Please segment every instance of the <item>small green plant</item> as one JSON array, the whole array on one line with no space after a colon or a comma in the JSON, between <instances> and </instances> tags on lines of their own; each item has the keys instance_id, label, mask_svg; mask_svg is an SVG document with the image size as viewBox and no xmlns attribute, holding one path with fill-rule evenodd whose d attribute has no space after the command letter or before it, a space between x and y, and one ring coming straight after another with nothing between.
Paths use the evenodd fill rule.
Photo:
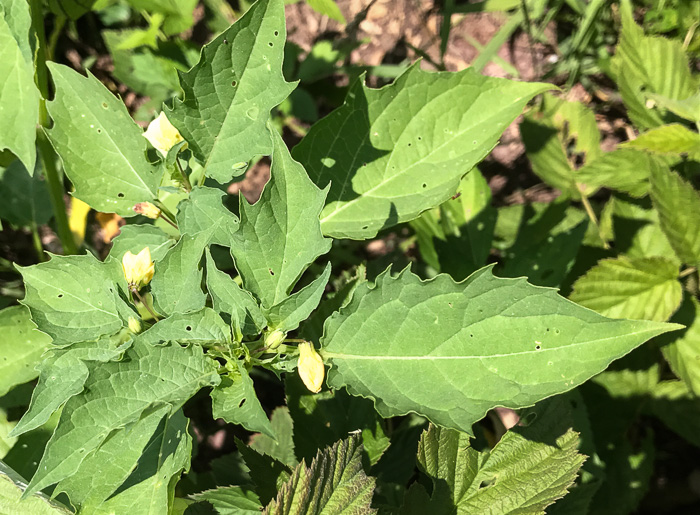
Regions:
<instances>
[{"instance_id":1,"label":"small green plant","mask_svg":"<svg viewBox=\"0 0 700 515\"><path fill-rule=\"evenodd\" d=\"M361 78L351 85L343 105L313 125L290 153L270 115L296 88L282 74L285 40L283 0L258 0L240 19L203 48L197 63L177 78L184 95L169 102L145 132L134 123L123 103L94 77L53 62L34 61L44 45L25 0L1 0L0 69L8 79L0 103L0 124L14 119L14 131L0 130L0 145L18 156L3 173L31 185L43 167L51 189L55 150L77 197L93 208L129 218L104 261L92 255L54 255L46 262L19 267L26 293L21 305L0 311L0 326L13 347L3 393L38 376L28 409L8 435L28 442L12 448L0 473L0 490L12 509L33 513L343 513L538 513L599 505L616 485L601 473L631 459L636 449L616 431L590 427L580 386L591 378L613 398L634 392L655 396L650 411L667 422L677 413L664 401L690 398L700 389L693 351L697 345L697 266L700 255L700 198L680 174L693 174L700 138L687 121L697 123L697 85L679 43L644 35L622 2L623 31L613 65L630 118L646 133L610 152L602 152L593 114L583 106L553 97L550 85L484 77L473 70L429 73L414 63L389 86L371 90ZM544 93L538 108L528 112L520 127L534 171L563 194L554 204L494 209L485 179L476 168L531 100ZM422 258L414 271L390 266L369 275L363 266L342 270L343 245L374 238L401 224L409 226ZM192 405L211 405L211 416L257 434L204 472L189 469L196 442L185 412ZM270 178L258 202L224 206L224 188L261 156L271 156ZM627 361L659 351L644 341L665 343L663 353L680 379L662 378L658 359L638 373L607 368L623 355ZM272 377L284 382L286 405L267 416L253 382ZM477 423L498 406L520 410L520 424L501 435ZM673 69L671 86L649 60L661 54ZM38 209L15 223L40 223L42 191L28 201ZM50 72L55 95L34 86L36 76ZM602 210L593 195L602 187L616 192ZM638 494L625 492L615 501L633 510ZM496 268L488 263L493 246L501 255ZM417 464L422 480L410 482Z\"/></svg>"}]
</instances>

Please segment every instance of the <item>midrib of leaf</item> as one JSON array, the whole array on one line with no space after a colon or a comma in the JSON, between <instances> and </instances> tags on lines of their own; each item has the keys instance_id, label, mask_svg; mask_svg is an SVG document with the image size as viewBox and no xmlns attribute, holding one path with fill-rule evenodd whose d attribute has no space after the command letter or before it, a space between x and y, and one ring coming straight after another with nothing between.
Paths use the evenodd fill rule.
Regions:
<instances>
[{"instance_id":1,"label":"midrib of leaf","mask_svg":"<svg viewBox=\"0 0 700 515\"><path fill-rule=\"evenodd\" d=\"M475 126L472 125L454 134L453 137L447 140L421 158L392 176L379 182L379 183L355 198L345 202L333 211L321 219L321 223L325 222L351 205L368 196L376 190L388 185L396 179L401 178L414 167L430 157L446 145L450 144L456 139L468 131L473 130ZM396 153L393 149L391 155L387 162L383 171L383 176L385 177L390 164ZM341 193L337 199L333 199L333 201L339 200L344 192L347 184L354 175L352 177L348 174L345 179ZM434 101L448 91L440 93L419 109L418 113ZM484 125L495 117L494 113L478 125ZM398 143L409 124L407 124L395 140ZM480 90L473 103L484 93ZM356 153L353 159L353 166L358 154ZM380 198L390 199L395 197L388 196ZM334 145L338 135L341 131L339 130L334 141ZM348 116L345 123L352 117ZM377 119L381 119L381 114ZM521 96L516 102L520 100ZM465 174L469 171L468 169Z\"/></svg>"},{"instance_id":2,"label":"midrib of leaf","mask_svg":"<svg viewBox=\"0 0 700 515\"><path fill-rule=\"evenodd\" d=\"M58 288L52 283L48 283L44 281L38 277L33 277L31 281L36 281L40 283L55 289L61 292L65 295L67 295L83 304L103 313L110 315L116 319L120 319L119 315L112 312L103 309L86 301L81 298L74 295L68 291Z\"/></svg>"},{"instance_id":3,"label":"midrib of leaf","mask_svg":"<svg viewBox=\"0 0 700 515\"><path fill-rule=\"evenodd\" d=\"M617 339L617 337L604 337L606 338L593 339L558 347L544 348L537 350L514 352L506 354L497 354L474 356L432 356L428 355L412 356L382 355L365 355L347 354L335 352L321 351L322 356L329 358L336 358L352 360L402 361L413 361L420 360L424 361L457 360L480 360L496 358L506 358L510 357L534 354L543 354L564 349L569 349L584 345L599 343ZM644 330L626 333L629 336L640 335L646 333L655 331ZM430 352L434 352L441 346L451 341L451 338L442 343ZM685 327L677 324L669 324L675 326L679 329ZM453 338L458 336L457 333Z\"/></svg>"},{"instance_id":4,"label":"midrib of leaf","mask_svg":"<svg viewBox=\"0 0 700 515\"><path fill-rule=\"evenodd\" d=\"M238 88L232 98L230 103L227 108L219 133L214 135L214 142L210 152L204 165L204 169L207 170L209 166L211 158L219 142L219 135L227 124L228 119L232 112L232 108L238 95ZM247 77L248 64L253 53L253 50L257 49L262 38L256 37L253 45L253 49L245 58L245 66L243 66L243 71L240 77L241 84L245 75ZM256 27L257 33L259 33L260 29L266 17L266 15L269 10L269 2L264 15L260 17L260 22ZM241 115L245 116L245 113L237 113L237 115ZM212 81L214 80L212 70ZM250 26L246 28L250 31Z\"/></svg>"},{"instance_id":5,"label":"midrib of leaf","mask_svg":"<svg viewBox=\"0 0 700 515\"><path fill-rule=\"evenodd\" d=\"M145 183L140 175L120 148L113 139L109 130L106 128L99 122L100 118L90 106L86 104L86 108L96 119L97 123L100 123L100 127L103 129L104 133L112 144L113 147L117 149L117 153L126 164L127 164L128 168L143 186L144 186L147 191L151 193L154 198L157 196L157 193L152 191L150 187ZM111 178L121 182L128 186L133 187L134 185L126 180L118 176L111 176ZM71 88L76 95L80 98L81 96L78 91L73 88L71 82L69 81L64 82L72 87ZM133 120L127 115L128 120L126 121L133 123ZM84 80L81 76L81 80Z\"/></svg>"}]
</instances>

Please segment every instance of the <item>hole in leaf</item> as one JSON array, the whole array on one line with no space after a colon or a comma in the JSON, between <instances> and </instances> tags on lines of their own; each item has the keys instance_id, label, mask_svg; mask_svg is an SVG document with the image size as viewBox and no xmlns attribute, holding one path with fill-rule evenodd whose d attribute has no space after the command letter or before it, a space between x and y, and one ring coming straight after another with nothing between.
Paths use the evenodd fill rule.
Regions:
<instances>
[{"instance_id":1,"label":"hole in leaf","mask_svg":"<svg viewBox=\"0 0 700 515\"><path fill-rule=\"evenodd\" d=\"M108 104L105 102L103 102L102 105L102 107L106 109L108 108Z\"/></svg>"},{"instance_id":2,"label":"hole in leaf","mask_svg":"<svg viewBox=\"0 0 700 515\"><path fill-rule=\"evenodd\" d=\"M120 198L124 198L125 195L124 194L120 192L117 196Z\"/></svg>"},{"instance_id":3,"label":"hole in leaf","mask_svg":"<svg viewBox=\"0 0 700 515\"><path fill-rule=\"evenodd\" d=\"M238 86L237 85L237 81L235 80L233 81L232 81L231 85L234 87Z\"/></svg>"},{"instance_id":4,"label":"hole in leaf","mask_svg":"<svg viewBox=\"0 0 700 515\"><path fill-rule=\"evenodd\" d=\"M427 184L425 183L423 183L422 186L422 188L427 188Z\"/></svg>"},{"instance_id":5,"label":"hole in leaf","mask_svg":"<svg viewBox=\"0 0 700 515\"><path fill-rule=\"evenodd\" d=\"M97 129L97 132L98 134L102 132L101 129Z\"/></svg>"},{"instance_id":6,"label":"hole in leaf","mask_svg":"<svg viewBox=\"0 0 700 515\"><path fill-rule=\"evenodd\" d=\"M192 327L188 325L187 327L186 325L186 330L189 331L193 330L192 329Z\"/></svg>"},{"instance_id":7,"label":"hole in leaf","mask_svg":"<svg viewBox=\"0 0 700 515\"><path fill-rule=\"evenodd\" d=\"M268 269L269 272L271 276L274 276L275 275L272 269Z\"/></svg>"},{"instance_id":8,"label":"hole in leaf","mask_svg":"<svg viewBox=\"0 0 700 515\"><path fill-rule=\"evenodd\" d=\"M246 403L246 399L245 398L241 400L238 406L240 408Z\"/></svg>"},{"instance_id":9,"label":"hole in leaf","mask_svg":"<svg viewBox=\"0 0 700 515\"><path fill-rule=\"evenodd\" d=\"M539 351L542 348L541 345L537 344L535 347L535 349Z\"/></svg>"},{"instance_id":10,"label":"hole in leaf","mask_svg":"<svg viewBox=\"0 0 700 515\"><path fill-rule=\"evenodd\" d=\"M267 44L271 47L273 47L274 46L272 42L270 42Z\"/></svg>"},{"instance_id":11,"label":"hole in leaf","mask_svg":"<svg viewBox=\"0 0 700 515\"><path fill-rule=\"evenodd\" d=\"M63 296L63 294L58 294L58 298L62 298Z\"/></svg>"},{"instance_id":12,"label":"hole in leaf","mask_svg":"<svg viewBox=\"0 0 700 515\"><path fill-rule=\"evenodd\" d=\"M277 36L279 35L279 32L278 31L274 31L274 35Z\"/></svg>"},{"instance_id":13,"label":"hole in leaf","mask_svg":"<svg viewBox=\"0 0 700 515\"><path fill-rule=\"evenodd\" d=\"M368 229L368 225L365 225L361 228L364 230Z\"/></svg>"}]
</instances>

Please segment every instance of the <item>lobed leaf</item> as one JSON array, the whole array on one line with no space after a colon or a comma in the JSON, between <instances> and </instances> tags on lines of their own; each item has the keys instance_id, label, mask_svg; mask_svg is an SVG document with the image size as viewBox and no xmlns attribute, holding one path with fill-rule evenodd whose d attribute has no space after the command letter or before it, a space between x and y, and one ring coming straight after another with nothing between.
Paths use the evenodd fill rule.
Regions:
<instances>
[{"instance_id":1,"label":"lobed leaf","mask_svg":"<svg viewBox=\"0 0 700 515\"><path fill-rule=\"evenodd\" d=\"M74 195L96 210L109 213L113 212L125 217L136 216L133 206L137 203L156 199L162 169L149 163L146 157L147 140L142 136L142 130L130 117L124 104L117 98L95 77L90 72L86 78L67 66L49 62L48 66L57 89L54 100L46 104L55 125L46 132L63 163L66 174L75 187Z\"/></svg>"},{"instance_id":2,"label":"lobed leaf","mask_svg":"<svg viewBox=\"0 0 700 515\"><path fill-rule=\"evenodd\" d=\"M390 86L375 90L367 88L360 79L352 85L343 105L314 126L294 150L294 157L304 165L313 181L320 187L330 186L326 205L321 215L322 233L337 238L367 239L375 236L380 229L414 219L422 212L438 205L454 195L461 178L490 152L503 132L532 97L550 88L546 84L516 82L482 76L470 68L456 73L429 73L414 64Z\"/></svg>"},{"instance_id":3,"label":"lobed leaf","mask_svg":"<svg viewBox=\"0 0 700 515\"><path fill-rule=\"evenodd\" d=\"M213 231L211 238L211 243L226 246L230 245L231 236L238 228L239 221L237 216L230 212L222 203L225 193L218 189L206 187L197 187L189 194L189 198L181 202L178 206L177 222L180 233L193 236L204 231Z\"/></svg>"},{"instance_id":4,"label":"lobed leaf","mask_svg":"<svg viewBox=\"0 0 700 515\"><path fill-rule=\"evenodd\" d=\"M459 284L443 274L425 283L406 269L393 278L387 270L378 277L374 285L360 284L349 304L326 321L321 353L330 365L328 384L333 388L347 387L350 393L373 399L380 414L385 417L415 412L440 425L466 432L493 407L504 406L514 408L527 406L552 395L570 390L606 368L610 363L652 337L677 328L674 324L608 319L559 297L553 290L530 285L523 279L500 279L493 276L489 268L483 268Z\"/></svg>"},{"instance_id":5,"label":"lobed leaf","mask_svg":"<svg viewBox=\"0 0 700 515\"><path fill-rule=\"evenodd\" d=\"M0 93L0 150L8 149L18 157L29 172L33 175L36 158L36 127L39 117L40 93L34 82L34 66L33 57L34 35L31 25L31 15L28 3L20 0L4 0L0 5L0 73L3 83Z\"/></svg>"},{"instance_id":6,"label":"lobed leaf","mask_svg":"<svg viewBox=\"0 0 700 515\"><path fill-rule=\"evenodd\" d=\"M273 131L273 149L270 179L257 203L249 205L244 196L240 196L240 228L231 236L231 252L246 289L256 295L264 307L272 307L285 299L306 268L319 256L329 251L332 241L322 236L319 219L326 192L318 189L309 179L303 167L292 159L280 135Z\"/></svg>"},{"instance_id":7,"label":"lobed leaf","mask_svg":"<svg viewBox=\"0 0 700 515\"><path fill-rule=\"evenodd\" d=\"M55 345L94 340L104 335L115 334L125 325L129 315L134 313L120 296L118 284L126 285L124 278L112 260L110 267L96 259L92 254L78 256L52 256L50 261L26 267L17 267L24 280L26 292L22 303L30 309L32 319L37 325L38 329L52 337Z\"/></svg>"},{"instance_id":8,"label":"lobed leaf","mask_svg":"<svg viewBox=\"0 0 700 515\"><path fill-rule=\"evenodd\" d=\"M50 500L47 496L42 493L38 493L28 498L22 499L21 497L25 484L24 480L5 464L0 461L0 512L10 514L52 515L68 515L72 513L69 509L60 505L55 501Z\"/></svg>"},{"instance_id":9,"label":"lobed leaf","mask_svg":"<svg viewBox=\"0 0 700 515\"><path fill-rule=\"evenodd\" d=\"M173 410L177 409L203 386L216 386L220 380L217 372L218 364L203 354L201 347L195 345L185 348L172 344L157 347L137 342L126 353L122 361L106 363L92 368L82 393L69 399L64 408L57 428L47 445L36 473L30 483L25 496L51 485L75 474L85 459L102 445L115 430L122 429L136 423L149 409L159 409L164 405L171 405Z\"/></svg>"},{"instance_id":10,"label":"lobed leaf","mask_svg":"<svg viewBox=\"0 0 700 515\"><path fill-rule=\"evenodd\" d=\"M282 74L282 65L286 31L283 4L282 0L257 0L239 20L202 49L199 62L190 71L180 74L180 83L184 93L184 101L176 100L172 110L166 115L188 142L196 158L202 162L205 174L223 184L245 172L247 162L257 155L269 155L272 148L269 134L266 126L271 110L290 94L295 85L286 82Z\"/></svg>"},{"instance_id":11,"label":"lobed leaf","mask_svg":"<svg viewBox=\"0 0 700 515\"><path fill-rule=\"evenodd\" d=\"M252 490L239 486L225 486L191 495L191 497L198 502L205 501L211 504L219 515L258 515L263 508L258 497Z\"/></svg>"},{"instance_id":12,"label":"lobed leaf","mask_svg":"<svg viewBox=\"0 0 700 515\"><path fill-rule=\"evenodd\" d=\"M143 248L148 247L150 251L151 257L155 262L159 261L166 255L168 251L176 242L160 229L152 225L147 224L139 225L135 224L121 227L120 234L113 239L109 255L117 260L121 262L123 255L128 251L134 254L138 254Z\"/></svg>"},{"instance_id":13,"label":"lobed leaf","mask_svg":"<svg viewBox=\"0 0 700 515\"><path fill-rule=\"evenodd\" d=\"M29 310L23 306L12 306L0 310L0 333L2 337L0 341L0 353L3 357L0 367L0 397L5 395L14 387L34 379L39 375L34 366L41 362L41 355L50 347L51 337L37 330L35 325L31 320Z\"/></svg>"},{"instance_id":14,"label":"lobed leaf","mask_svg":"<svg viewBox=\"0 0 700 515\"><path fill-rule=\"evenodd\" d=\"M274 430L256 394L253 382L243 364L236 360L235 369L221 379L221 383L211 391L213 418L222 419L228 423L239 424L251 431L265 434L272 438L276 438Z\"/></svg>"}]
</instances>

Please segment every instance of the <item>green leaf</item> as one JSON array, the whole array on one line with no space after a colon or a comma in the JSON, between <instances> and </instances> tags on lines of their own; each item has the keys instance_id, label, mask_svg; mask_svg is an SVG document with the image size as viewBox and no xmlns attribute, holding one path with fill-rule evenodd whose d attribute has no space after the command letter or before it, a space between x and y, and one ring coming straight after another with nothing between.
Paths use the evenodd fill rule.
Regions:
<instances>
[{"instance_id":1,"label":"green leaf","mask_svg":"<svg viewBox=\"0 0 700 515\"><path fill-rule=\"evenodd\" d=\"M155 273L151 285L155 308L161 313L168 315L199 310L205 306L207 296L202 289L203 270L200 264L205 247L211 236L210 232L203 232L195 236L183 235L178 242L155 267Z\"/></svg>"},{"instance_id":2,"label":"green leaf","mask_svg":"<svg viewBox=\"0 0 700 515\"><path fill-rule=\"evenodd\" d=\"M700 152L700 134L692 131L685 126L680 124L674 123L654 128L639 135L636 139L623 143L621 146L625 148L633 148L663 154L669 153L678 154L696 153Z\"/></svg>"},{"instance_id":3,"label":"green leaf","mask_svg":"<svg viewBox=\"0 0 700 515\"><path fill-rule=\"evenodd\" d=\"M652 174L650 195L658 212L661 226L676 254L684 264L697 265L700 261L700 197L691 185L672 172L667 169L653 169Z\"/></svg>"},{"instance_id":4,"label":"green leaf","mask_svg":"<svg viewBox=\"0 0 700 515\"><path fill-rule=\"evenodd\" d=\"M517 277L526 276L529 282L536 285L554 287L559 286L573 265L584 238L589 223L582 213L577 212L573 220L567 219L567 202L551 202L537 219L528 220L519 228L515 242L504 253L506 260L500 274L506 277Z\"/></svg>"},{"instance_id":5,"label":"green leaf","mask_svg":"<svg viewBox=\"0 0 700 515\"><path fill-rule=\"evenodd\" d=\"M554 290L532 286L523 279L502 279L494 277L489 268L483 268L459 284L443 274L425 283L406 269L394 278L387 272L381 273L373 287L363 284L357 288L350 303L326 322L321 355L331 364L327 383L333 388L347 387L350 393L373 399L380 414L385 417L415 412L443 426L470 432L471 426L495 406L524 407L552 395L570 390L606 368L609 364L653 336L675 329L675 325L638 321L610 320L559 297Z\"/></svg>"},{"instance_id":6,"label":"green leaf","mask_svg":"<svg viewBox=\"0 0 700 515\"><path fill-rule=\"evenodd\" d=\"M291 469L281 462L274 458L265 454L259 453L236 438L235 441L238 449L250 471L250 477L256 486L255 490L259 497L262 504L267 504L275 497L279 489L289 480L291 473Z\"/></svg>"},{"instance_id":7,"label":"green leaf","mask_svg":"<svg viewBox=\"0 0 700 515\"><path fill-rule=\"evenodd\" d=\"M285 42L285 20L282 0L259 0L232 26L203 47L199 63L186 73L180 73L180 82L185 95L182 101L176 100L173 109L167 113L170 120L188 142L196 158L202 162L205 174L223 184L245 172L245 163L257 155L269 155L271 151L270 137L266 126L271 110L290 94L295 85L286 82L282 74L283 51Z\"/></svg>"},{"instance_id":8,"label":"green leaf","mask_svg":"<svg viewBox=\"0 0 700 515\"><path fill-rule=\"evenodd\" d=\"M48 443L37 472L30 482L26 496L73 475L91 452L99 448L115 430L134 425L149 408L170 405L176 410L203 386L214 386L219 383L218 364L205 356L199 346L183 348L176 344L155 347L135 341L122 361L101 364L91 370L82 393L73 397L66 403L57 428Z\"/></svg>"},{"instance_id":9,"label":"green leaf","mask_svg":"<svg viewBox=\"0 0 700 515\"><path fill-rule=\"evenodd\" d=\"M620 4L622 24L621 36L612 65L621 96L627 108L628 115L635 125L641 128L650 128L662 125L665 119L659 112L647 107L646 96L657 95L674 100L684 100L697 93L697 83L691 74L685 51L680 41L657 37L645 36L642 29L635 24L631 2L625 1Z\"/></svg>"},{"instance_id":10,"label":"green leaf","mask_svg":"<svg viewBox=\"0 0 700 515\"><path fill-rule=\"evenodd\" d=\"M432 425L422 435L418 451L419 466L433 481L434 486L431 501L442 507L445 513L455 510L460 513L485 513L498 514L521 513L543 513L545 508L567 493L586 457L577 452L578 434L571 429L556 427L561 425L550 419L550 427L528 428L516 428L507 432L492 450L480 453L470 446L469 438L466 434ZM552 425L561 431L552 431Z\"/></svg>"},{"instance_id":11,"label":"green leaf","mask_svg":"<svg viewBox=\"0 0 700 515\"><path fill-rule=\"evenodd\" d=\"M641 258L655 256L661 256L674 261L680 266L667 238L660 226L658 213L652 206L651 201L648 196L641 200L633 200L615 196L612 200L612 217L615 245L617 250L631 258Z\"/></svg>"},{"instance_id":12,"label":"green leaf","mask_svg":"<svg viewBox=\"0 0 700 515\"><path fill-rule=\"evenodd\" d=\"M238 486L225 486L191 495L191 498L197 501L207 501L213 506L218 514L223 515L258 515L263 508L258 497L252 490Z\"/></svg>"},{"instance_id":13,"label":"green leaf","mask_svg":"<svg viewBox=\"0 0 700 515\"><path fill-rule=\"evenodd\" d=\"M433 208L454 195L461 178L490 152L507 126L512 122L531 98L551 87L543 84L516 82L483 76L470 69L455 73L429 73L414 65L399 77L393 85L378 89L368 89L360 79L352 85L343 105L311 128L308 134L294 150L294 157L302 162L314 182L321 187L330 186L327 203L320 218L324 234L339 238L366 239L375 236L380 229L414 219L427 209Z\"/></svg>"},{"instance_id":14,"label":"green leaf","mask_svg":"<svg viewBox=\"0 0 700 515\"><path fill-rule=\"evenodd\" d=\"M15 160L6 168L0 167L0 198L5 199L0 206L0 218L17 225L44 224L49 221L53 213L49 193L41 173L34 172L31 176L20 160Z\"/></svg>"},{"instance_id":15,"label":"green leaf","mask_svg":"<svg viewBox=\"0 0 700 515\"><path fill-rule=\"evenodd\" d=\"M112 242L112 247L109 254L121 263L124 254L128 251L134 254L138 254L143 248L148 247L152 258L154 262L160 261L167 253L171 247L177 242L160 229L150 224L143 225L128 225L121 227L120 233Z\"/></svg>"},{"instance_id":16,"label":"green leaf","mask_svg":"<svg viewBox=\"0 0 700 515\"><path fill-rule=\"evenodd\" d=\"M44 493L38 493L27 498L23 499L21 498L25 485L25 481L6 465L0 461L0 512L9 514L56 515L70 515L72 512L66 508L61 506L57 502L50 500Z\"/></svg>"},{"instance_id":17,"label":"green leaf","mask_svg":"<svg viewBox=\"0 0 700 515\"><path fill-rule=\"evenodd\" d=\"M241 425L250 431L263 433L274 439L275 432L256 394L253 383L246 368L236 359L235 369L222 378L221 383L211 391L213 416L215 420L220 418L227 422Z\"/></svg>"},{"instance_id":18,"label":"green leaf","mask_svg":"<svg viewBox=\"0 0 700 515\"><path fill-rule=\"evenodd\" d=\"M240 229L232 235L231 250L236 266L242 277L245 288L259 298L263 307L272 307L285 299L306 268L319 256L327 252L331 246L331 240L322 236L319 219L326 192L318 189L309 179L301 165L292 159L281 136L273 131L273 152L270 179L257 203L249 205L244 196L240 196Z\"/></svg>"},{"instance_id":19,"label":"green leaf","mask_svg":"<svg viewBox=\"0 0 700 515\"><path fill-rule=\"evenodd\" d=\"M69 67L49 62L49 66L56 88L55 100L47 103L48 110L54 121L54 127L46 132L62 161L67 175L75 187L74 195L96 210L109 213L113 212L125 217L136 216L133 207L136 203L155 199L161 176L161 169L150 164L146 157L147 140L142 136L142 130L133 122L121 100L117 99L94 75L83 76Z\"/></svg>"},{"instance_id":20,"label":"green leaf","mask_svg":"<svg viewBox=\"0 0 700 515\"><path fill-rule=\"evenodd\" d=\"M655 94L647 94L652 99L662 108L670 111L680 117L695 122L700 122L700 92L681 100L673 99Z\"/></svg>"},{"instance_id":21,"label":"green leaf","mask_svg":"<svg viewBox=\"0 0 700 515\"><path fill-rule=\"evenodd\" d=\"M29 310L23 306L13 306L0 310L0 333L2 337L0 341L0 354L3 358L0 364L0 397L3 396L15 386L34 379L39 375L35 367L41 360L41 355L50 347L51 337L37 330L35 324L31 321Z\"/></svg>"},{"instance_id":22,"label":"green leaf","mask_svg":"<svg viewBox=\"0 0 700 515\"><path fill-rule=\"evenodd\" d=\"M48 5L51 11L57 15L66 17L74 21L84 14L90 11L97 0L48 0Z\"/></svg>"},{"instance_id":23,"label":"green leaf","mask_svg":"<svg viewBox=\"0 0 700 515\"><path fill-rule=\"evenodd\" d=\"M52 256L50 261L27 267L17 267L24 280L26 293L22 303L29 308L33 320L37 325L39 330L51 336L54 344L59 345L96 339L104 335L117 333L124 325L129 313L134 313L119 295L117 283L126 286L124 277L119 275L121 267L110 266L97 260L92 254L80 256Z\"/></svg>"},{"instance_id":24,"label":"green leaf","mask_svg":"<svg viewBox=\"0 0 700 515\"><path fill-rule=\"evenodd\" d=\"M366 476L362 468L362 447L360 435L354 435L338 442L332 447L320 450L309 466L302 462L297 466L288 482L281 488L276 498L269 503L262 512L266 515L289 513L290 507L294 507L294 512L299 514L332 513L376 513L370 507L376 479Z\"/></svg>"},{"instance_id":25,"label":"green leaf","mask_svg":"<svg viewBox=\"0 0 700 515\"><path fill-rule=\"evenodd\" d=\"M331 270L331 263L328 263L323 273L312 282L297 292L291 295L272 307L263 309L269 328L272 330L278 329L282 331L287 332L298 328L300 323L308 318L311 313L318 306L330 276Z\"/></svg>"},{"instance_id":26,"label":"green leaf","mask_svg":"<svg viewBox=\"0 0 700 515\"><path fill-rule=\"evenodd\" d=\"M127 336L118 335L111 337L104 337L92 342L79 342L65 348L59 348L51 350L39 366L39 381L33 392L29 408L13 430L13 435L20 435L43 425L50 417L56 411L69 399L82 391L89 372L88 361L107 362L121 358L125 350L131 344Z\"/></svg>"},{"instance_id":27,"label":"green leaf","mask_svg":"<svg viewBox=\"0 0 700 515\"><path fill-rule=\"evenodd\" d=\"M197 4L197 0L127 0L133 7L139 10L146 10L153 13L157 13L165 15L163 26L163 32L167 35L171 35L178 34L187 30L194 24L193 13Z\"/></svg>"},{"instance_id":28,"label":"green leaf","mask_svg":"<svg viewBox=\"0 0 700 515\"><path fill-rule=\"evenodd\" d=\"M240 288L238 284L225 273L217 269L208 247L206 253L206 262L207 272L206 283L208 292L212 299L213 308L226 320L232 325L235 341L241 341L244 336L251 336L260 334L266 325L266 320L257 303L250 293Z\"/></svg>"},{"instance_id":29,"label":"green leaf","mask_svg":"<svg viewBox=\"0 0 700 515\"><path fill-rule=\"evenodd\" d=\"M652 170L662 168L663 164L657 158L644 152L630 148L620 148L613 151L604 153L598 158L588 163L577 171L578 180L593 188L604 187L627 193L635 197L641 197L647 194L649 189L649 178Z\"/></svg>"},{"instance_id":30,"label":"green leaf","mask_svg":"<svg viewBox=\"0 0 700 515\"><path fill-rule=\"evenodd\" d=\"M257 434L252 436L249 443L251 448L262 454L268 455L291 468L295 467L299 463L295 455L295 451L293 439L294 429L294 423L286 406L281 406L276 408L271 414L270 421L275 437L274 439L265 434Z\"/></svg>"},{"instance_id":31,"label":"green leaf","mask_svg":"<svg viewBox=\"0 0 700 515\"><path fill-rule=\"evenodd\" d=\"M340 23L346 23L346 21L338 6L334 0L307 0L307 2L312 9Z\"/></svg>"},{"instance_id":32,"label":"green leaf","mask_svg":"<svg viewBox=\"0 0 700 515\"><path fill-rule=\"evenodd\" d=\"M526 116L520 126L521 135L534 172L549 185L560 190L567 196L575 199L580 198L580 186L589 194L594 190L578 177L579 172L572 164L579 159L587 164L600 156L600 137L593 111L579 102L567 102L546 93L541 111Z\"/></svg>"},{"instance_id":33,"label":"green leaf","mask_svg":"<svg viewBox=\"0 0 700 515\"><path fill-rule=\"evenodd\" d=\"M608 317L652 320L660 322L668 320L678 307L682 299L682 288L678 278L678 268L676 263L664 257L636 258L619 257L614 259L606 259L601 261L585 275L577 280L573 287L574 289L570 297L572 301L594 310Z\"/></svg>"},{"instance_id":34,"label":"green leaf","mask_svg":"<svg viewBox=\"0 0 700 515\"><path fill-rule=\"evenodd\" d=\"M153 345L158 345L172 341L182 344L196 343L203 346L218 344L231 344L231 332L230 328L213 309L206 307L201 310L184 314L176 313L165 319L159 321L138 336L139 341Z\"/></svg>"},{"instance_id":35,"label":"green leaf","mask_svg":"<svg viewBox=\"0 0 700 515\"><path fill-rule=\"evenodd\" d=\"M174 484L171 480L189 467L192 444L192 439L187 430L188 421L179 409L171 416L169 406L163 406L136 422L132 428L115 431L105 443L83 461L77 473L59 482L55 490L65 492L81 513L101 514L118 513L159 513L171 504Z\"/></svg>"},{"instance_id":36,"label":"green leaf","mask_svg":"<svg viewBox=\"0 0 700 515\"><path fill-rule=\"evenodd\" d=\"M390 439L385 435L379 418L371 401L350 395L344 390L325 390L315 395L306 388L297 374L287 374L285 380L285 390L288 408L295 425L304 429L293 433L295 456L310 463L318 449L329 446L356 430L361 430L364 450L368 464L374 465L388 448Z\"/></svg>"},{"instance_id":37,"label":"green leaf","mask_svg":"<svg viewBox=\"0 0 700 515\"><path fill-rule=\"evenodd\" d=\"M182 234L195 235L203 231L213 231L211 243L226 246L230 246L231 234L238 230L239 219L221 203L226 194L222 190L206 187L197 187L190 193L189 198L181 202L178 206L177 220L179 229Z\"/></svg>"},{"instance_id":38,"label":"green leaf","mask_svg":"<svg viewBox=\"0 0 700 515\"><path fill-rule=\"evenodd\" d=\"M662 336L661 341L665 344L662 348L662 352L675 374L684 381L695 395L700 396L700 304L694 296L687 296L680 308L671 320L687 327L684 331L675 334Z\"/></svg>"},{"instance_id":39,"label":"green leaf","mask_svg":"<svg viewBox=\"0 0 700 515\"><path fill-rule=\"evenodd\" d=\"M36 126L38 122L40 93L34 82L33 46L34 34L31 28L31 16L28 3L17 0L5 0L0 6L0 75L3 79L3 85L0 94L0 150L9 149L18 157L29 171L33 174L36 158Z\"/></svg>"}]
</instances>

